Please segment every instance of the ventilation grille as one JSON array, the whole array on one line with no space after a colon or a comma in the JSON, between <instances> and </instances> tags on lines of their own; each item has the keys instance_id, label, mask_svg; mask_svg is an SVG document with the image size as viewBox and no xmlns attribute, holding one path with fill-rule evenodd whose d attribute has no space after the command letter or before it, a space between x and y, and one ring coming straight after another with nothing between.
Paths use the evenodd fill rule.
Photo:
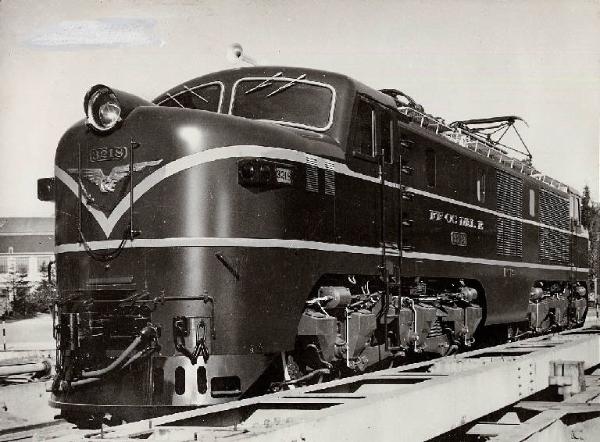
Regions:
<instances>
[{"instance_id":1,"label":"ventilation grille","mask_svg":"<svg viewBox=\"0 0 600 442\"><path fill-rule=\"evenodd\" d=\"M540 219L541 223L567 230L569 229L569 201L546 190L541 190L540 195Z\"/></svg>"},{"instance_id":2,"label":"ventilation grille","mask_svg":"<svg viewBox=\"0 0 600 442\"><path fill-rule=\"evenodd\" d=\"M334 163L330 161L326 161L324 167L324 186L326 195L335 195L335 167Z\"/></svg>"},{"instance_id":3,"label":"ventilation grille","mask_svg":"<svg viewBox=\"0 0 600 442\"><path fill-rule=\"evenodd\" d=\"M306 190L312 192L319 192L318 175L318 161L316 157L308 156L307 154L306 159Z\"/></svg>"},{"instance_id":4,"label":"ventilation grille","mask_svg":"<svg viewBox=\"0 0 600 442\"><path fill-rule=\"evenodd\" d=\"M568 263L570 260L570 239L568 234L551 229L541 227L539 233L539 256L541 260L546 260L561 263ZM546 190L541 190L540 195L540 222L556 228L567 230L569 229L569 204L568 200Z\"/></svg>"},{"instance_id":5,"label":"ventilation grille","mask_svg":"<svg viewBox=\"0 0 600 442\"><path fill-rule=\"evenodd\" d=\"M497 210L502 213L519 218L522 217L522 204L523 184L522 179L514 177L502 171L497 171ZM517 220L508 219L501 217L497 217L497 254L507 256L511 256L522 257L522 222Z\"/></svg>"},{"instance_id":6,"label":"ventilation grille","mask_svg":"<svg viewBox=\"0 0 600 442\"><path fill-rule=\"evenodd\" d=\"M522 217L522 204L523 184L522 179L513 176L501 171L497 171L497 210L502 213L516 217Z\"/></svg>"},{"instance_id":7,"label":"ventilation grille","mask_svg":"<svg viewBox=\"0 0 600 442\"><path fill-rule=\"evenodd\" d=\"M497 227L497 254L501 255L522 257L522 224L520 221L498 218Z\"/></svg>"},{"instance_id":8,"label":"ventilation grille","mask_svg":"<svg viewBox=\"0 0 600 442\"><path fill-rule=\"evenodd\" d=\"M539 251L540 259L562 263L568 263L570 259L569 235L567 234L550 229L541 227L539 233L540 247Z\"/></svg>"}]
</instances>

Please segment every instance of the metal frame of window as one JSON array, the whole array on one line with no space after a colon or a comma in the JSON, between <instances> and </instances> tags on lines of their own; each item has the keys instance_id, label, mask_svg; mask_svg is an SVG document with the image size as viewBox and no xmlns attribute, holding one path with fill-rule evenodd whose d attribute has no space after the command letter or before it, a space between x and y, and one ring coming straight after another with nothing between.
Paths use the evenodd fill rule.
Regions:
<instances>
[{"instance_id":1,"label":"metal frame of window","mask_svg":"<svg viewBox=\"0 0 600 442\"><path fill-rule=\"evenodd\" d=\"M432 148L427 148L425 151L425 173L426 183L427 187L431 187L433 188L437 187L437 152ZM430 181L430 177L432 177L432 184ZM430 158L432 158L432 164L430 161ZM431 163L433 168L431 170ZM434 175L430 175L431 172Z\"/></svg>"},{"instance_id":2,"label":"metal frame of window","mask_svg":"<svg viewBox=\"0 0 600 442\"><path fill-rule=\"evenodd\" d=\"M374 161L381 151L381 145L382 141L381 136L378 115L386 115L389 119L389 161L385 161L386 164L394 164L395 136L396 131L395 126L398 120L394 116L394 110L385 106L369 97L362 95L358 95L356 103L362 102L369 106L371 113L371 154L365 154L354 145L354 137L356 133L356 127L357 123L355 119L357 116L357 104L355 104L349 137L349 142L352 148L352 153L356 156L363 159Z\"/></svg>"},{"instance_id":3,"label":"metal frame of window","mask_svg":"<svg viewBox=\"0 0 600 442\"><path fill-rule=\"evenodd\" d=\"M570 194L570 205L569 203L570 211L570 218L574 221L576 225L581 225L581 205L580 198L574 194Z\"/></svg>"},{"instance_id":4,"label":"metal frame of window","mask_svg":"<svg viewBox=\"0 0 600 442\"><path fill-rule=\"evenodd\" d=\"M371 109L371 156L376 158L378 150L379 143L377 127L377 123L376 110L372 108Z\"/></svg>"},{"instance_id":5,"label":"metal frame of window","mask_svg":"<svg viewBox=\"0 0 600 442\"><path fill-rule=\"evenodd\" d=\"M312 126L299 123L285 121L265 119L260 119L257 121L270 121L281 125L301 128L321 132L328 130L333 124L333 119L336 102L336 93L335 88L328 84L309 80L284 77L275 77L262 76L260 77L244 77L239 79L233 84L230 103L228 113L230 115L236 115L232 113L235 100L237 86L244 81L264 81L268 80L274 82L286 82L303 83L326 88L330 90L332 93L331 105L329 115L329 119L325 127Z\"/></svg>"},{"instance_id":6,"label":"metal frame of window","mask_svg":"<svg viewBox=\"0 0 600 442\"><path fill-rule=\"evenodd\" d=\"M536 213L536 202L535 189L531 188L529 192L529 213L530 217L535 217Z\"/></svg>"},{"instance_id":7,"label":"metal frame of window","mask_svg":"<svg viewBox=\"0 0 600 442\"><path fill-rule=\"evenodd\" d=\"M486 197L486 171L482 169L478 169L477 172L476 189L476 193L477 201L484 204Z\"/></svg>"},{"instance_id":8,"label":"metal frame of window","mask_svg":"<svg viewBox=\"0 0 600 442\"><path fill-rule=\"evenodd\" d=\"M349 144L352 149L352 154L356 157L370 161L375 161L376 144L375 143L376 125L374 102L368 98L361 95L358 95L355 101L352 112L352 119L348 139ZM359 109L362 103L369 109L371 117L370 120L370 153L363 153L362 146L356 146L356 137L361 127L361 120L359 117Z\"/></svg>"},{"instance_id":9,"label":"metal frame of window","mask_svg":"<svg viewBox=\"0 0 600 442\"><path fill-rule=\"evenodd\" d=\"M384 154L384 162L387 164L394 164L395 135L394 125L394 118L392 113L386 113L387 108L383 108L383 113L389 117L389 144L387 147L389 148L389 152L386 151ZM379 149L382 147L378 145Z\"/></svg>"},{"instance_id":10,"label":"metal frame of window","mask_svg":"<svg viewBox=\"0 0 600 442\"><path fill-rule=\"evenodd\" d=\"M221 113L222 111L223 102L225 86L223 82L219 81L213 81L211 82L202 84L197 86L185 88L186 84L181 91L174 94L166 95L164 99L157 103L155 103L159 106L166 102L186 93L190 93L190 91L194 91L202 88L217 85L220 87L220 92L218 108L217 113Z\"/></svg>"}]
</instances>

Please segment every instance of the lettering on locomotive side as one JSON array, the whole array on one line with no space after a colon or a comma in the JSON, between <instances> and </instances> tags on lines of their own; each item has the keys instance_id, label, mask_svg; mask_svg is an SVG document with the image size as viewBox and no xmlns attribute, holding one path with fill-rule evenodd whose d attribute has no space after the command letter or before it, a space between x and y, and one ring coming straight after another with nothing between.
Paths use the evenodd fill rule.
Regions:
<instances>
[{"instance_id":1,"label":"lettering on locomotive side","mask_svg":"<svg viewBox=\"0 0 600 442\"><path fill-rule=\"evenodd\" d=\"M446 223L479 230L484 230L484 222L480 220L475 220L471 218L460 216L455 214L429 209L429 220L438 222L445 221Z\"/></svg>"},{"instance_id":2,"label":"lettering on locomotive side","mask_svg":"<svg viewBox=\"0 0 600 442\"><path fill-rule=\"evenodd\" d=\"M108 161L119 160L123 159L127 157L127 147L122 147L119 146L115 147L103 147L90 149L89 154L89 162L101 162Z\"/></svg>"}]
</instances>

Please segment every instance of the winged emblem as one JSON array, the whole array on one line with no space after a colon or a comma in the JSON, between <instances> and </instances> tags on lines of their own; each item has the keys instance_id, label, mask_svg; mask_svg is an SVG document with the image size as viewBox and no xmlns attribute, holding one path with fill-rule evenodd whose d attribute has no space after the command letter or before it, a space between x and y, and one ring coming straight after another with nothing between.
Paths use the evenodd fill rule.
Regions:
<instances>
[{"instance_id":1,"label":"winged emblem","mask_svg":"<svg viewBox=\"0 0 600 442\"><path fill-rule=\"evenodd\" d=\"M113 168L108 175L105 175L101 168L87 168L81 169L81 176L87 179L98 186L101 192L113 192L117 183L129 175L130 171L130 165L121 165ZM159 160L135 163L133 165L133 172L138 172L148 167L156 166L162 163L162 159ZM74 168L67 171L72 174L78 174L80 169Z\"/></svg>"}]
</instances>

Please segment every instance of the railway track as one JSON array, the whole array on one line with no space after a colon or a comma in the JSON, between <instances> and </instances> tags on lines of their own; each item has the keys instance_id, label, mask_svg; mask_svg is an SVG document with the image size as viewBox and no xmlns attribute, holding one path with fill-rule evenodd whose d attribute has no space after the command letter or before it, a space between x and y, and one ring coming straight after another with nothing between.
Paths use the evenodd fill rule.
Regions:
<instances>
[{"instance_id":1,"label":"railway track","mask_svg":"<svg viewBox=\"0 0 600 442\"><path fill-rule=\"evenodd\" d=\"M84 436L87 431L83 430L79 430L69 423L61 419L57 420L30 425L21 425L10 429L0 430L0 442L5 442L35 440L37 441L44 440L48 440L64 436L75 440L79 439L84 440Z\"/></svg>"},{"instance_id":2,"label":"railway track","mask_svg":"<svg viewBox=\"0 0 600 442\"><path fill-rule=\"evenodd\" d=\"M589 376L592 368L600 364L600 328L596 326L549 336L543 336L452 356L402 366L376 372L263 396L98 430L79 430L61 419L32 425L23 424L9 429L0 429L0 442L22 440L56 440L63 441L105 439L130 440L145 438L164 440L289 440L319 441L324 440L360 440L376 437L380 440L394 440L401 431L404 440L428 440L452 432L467 436L491 437L495 441L524 440L548 428L557 429L565 415L587 411L600 413L600 406L588 403L600 395L600 376ZM552 379L575 396L566 395L566 402L533 402L530 398L547 388ZM555 376L556 365L568 360L580 368L581 379ZM538 411L540 416L532 421L515 421L514 412L517 408ZM489 422L491 416L503 409L511 412L497 422ZM580 391L571 385L582 380L587 381L587 390Z\"/></svg>"},{"instance_id":3,"label":"railway track","mask_svg":"<svg viewBox=\"0 0 600 442\"><path fill-rule=\"evenodd\" d=\"M551 413L527 423L511 421L511 430L514 438L497 429L507 429L506 422L477 423L479 419L516 405L536 409L530 399L548 388L552 380L568 390L570 385L579 382L568 376L555 376L555 367L563 361L572 361L587 373L600 363L600 327L590 327L548 336L543 336L452 356L393 368L376 372L263 396L92 431L74 430L62 422L39 430L32 428L1 434L0 441L25 439L66 441L103 439L120 440L154 439L159 440L256 440L281 441L362 440L374 438L378 440L396 440L401 433L403 440L421 441L439 438L446 433L459 431L464 435L491 437L501 441L522 440L547 427L538 422L549 422L553 425L575 409L573 403L579 404L580 410L600 386L600 381L593 376L583 376L590 386L587 396L573 399L564 406L571 409L556 412L562 402L550 404L546 401L538 406ZM493 425L497 433L488 433Z\"/></svg>"}]
</instances>

